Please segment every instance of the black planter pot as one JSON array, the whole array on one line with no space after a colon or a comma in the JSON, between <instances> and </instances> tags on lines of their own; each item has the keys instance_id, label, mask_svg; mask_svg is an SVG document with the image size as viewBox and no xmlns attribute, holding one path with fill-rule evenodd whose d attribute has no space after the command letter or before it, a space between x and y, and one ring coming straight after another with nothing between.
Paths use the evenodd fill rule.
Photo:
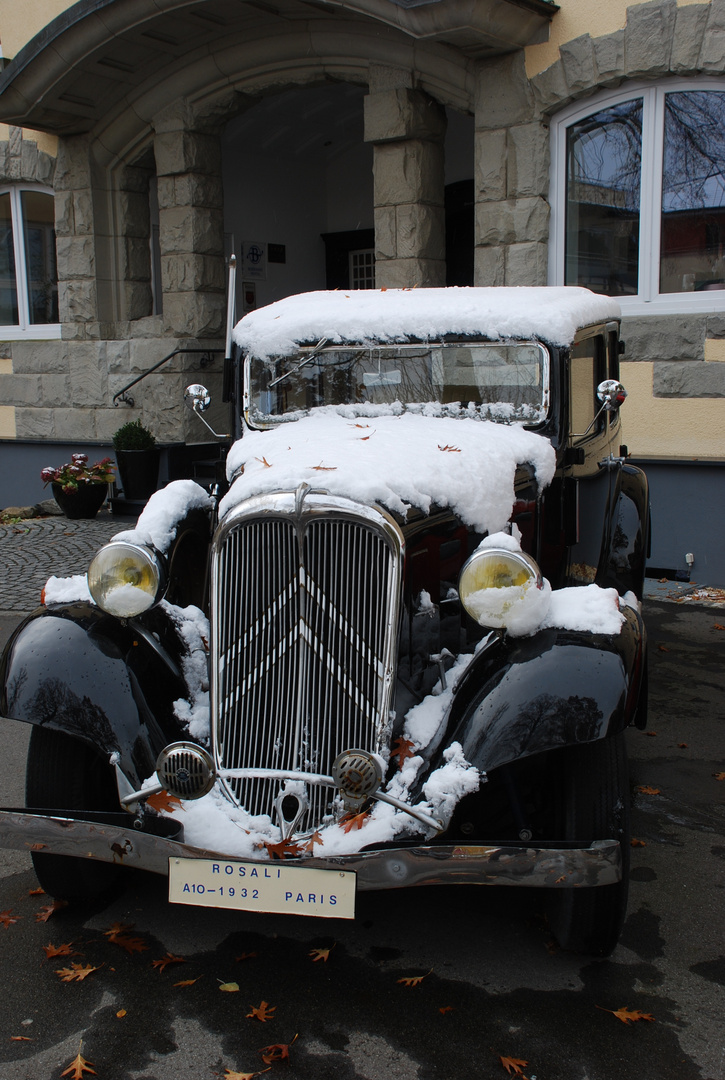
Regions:
<instances>
[{"instance_id":1,"label":"black planter pot","mask_svg":"<svg viewBox=\"0 0 725 1080\"><path fill-rule=\"evenodd\" d=\"M104 483L80 483L76 492L64 492L61 484L53 483L52 489L56 502L67 518L72 519L90 519L94 518L108 496L108 485Z\"/></svg>"},{"instance_id":2,"label":"black planter pot","mask_svg":"<svg viewBox=\"0 0 725 1080\"><path fill-rule=\"evenodd\" d=\"M126 500L146 500L156 491L158 477L160 454L159 447L145 450L116 450L115 454L122 491Z\"/></svg>"}]
</instances>

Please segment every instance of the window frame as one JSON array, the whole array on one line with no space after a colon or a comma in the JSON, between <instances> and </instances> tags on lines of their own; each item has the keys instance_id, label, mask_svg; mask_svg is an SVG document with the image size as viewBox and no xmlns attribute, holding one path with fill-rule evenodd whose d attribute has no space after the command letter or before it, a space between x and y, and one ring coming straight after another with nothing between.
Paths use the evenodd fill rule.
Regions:
<instances>
[{"instance_id":1,"label":"window frame","mask_svg":"<svg viewBox=\"0 0 725 1080\"><path fill-rule=\"evenodd\" d=\"M633 81L615 91L603 92L567 107L552 118L551 139L549 266L548 280L551 285L564 285L565 265L567 165L567 133L570 126L603 109L638 98L642 99L642 138L638 291L636 295L616 297L624 315L661 314L682 314L725 310L725 291L659 293L665 105L665 94L690 91L715 91L725 94L725 81L718 78L673 78L656 82Z\"/></svg>"},{"instance_id":2,"label":"window frame","mask_svg":"<svg viewBox=\"0 0 725 1080\"><path fill-rule=\"evenodd\" d=\"M50 196L54 200L54 190L46 186L29 183L15 184L6 182L0 184L0 195L9 194L10 200L18 311L18 324L0 324L0 340L8 341L21 340L44 340L59 339L61 335L61 323L31 323L25 244L25 226L22 207L22 193L29 191Z\"/></svg>"}]
</instances>

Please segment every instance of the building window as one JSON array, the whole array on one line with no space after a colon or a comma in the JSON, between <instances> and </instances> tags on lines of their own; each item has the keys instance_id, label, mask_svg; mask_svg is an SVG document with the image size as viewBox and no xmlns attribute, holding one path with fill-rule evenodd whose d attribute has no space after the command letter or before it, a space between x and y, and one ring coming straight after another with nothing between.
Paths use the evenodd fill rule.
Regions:
<instances>
[{"instance_id":1,"label":"building window","mask_svg":"<svg viewBox=\"0 0 725 1080\"><path fill-rule=\"evenodd\" d=\"M350 288L354 290L359 289L375 289L375 256L374 249L350 251L349 261Z\"/></svg>"},{"instance_id":2,"label":"building window","mask_svg":"<svg viewBox=\"0 0 725 1080\"><path fill-rule=\"evenodd\" d=\"M591 103L562 112L553 127L551 270L551 283L583 286L621 299L624 310L685 310L725 307L725 94L711 81L670 81L663 85L642 87L600 97L595 108Z\"/></svg>"},{"instance_id":3,"label":"building window","mask_svg":"<svg viewBox=\"0 0 725 1080\"><path fill-rule=\"evenodd\" d=\"M53 195L42 189L10 187L0 191L0 334L5 338L59 336L58 294Z\"/></svg>"}]
</instances>

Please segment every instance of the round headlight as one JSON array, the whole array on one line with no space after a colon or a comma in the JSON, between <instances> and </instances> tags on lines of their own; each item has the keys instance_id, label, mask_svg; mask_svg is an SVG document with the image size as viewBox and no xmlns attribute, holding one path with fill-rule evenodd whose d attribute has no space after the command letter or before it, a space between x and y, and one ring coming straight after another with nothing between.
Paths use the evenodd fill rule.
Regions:
<instances>
[{"instance_id":1,"label":"round headlight","mask_svg":"<svg viewBox=\"0 0 725 1080\"><path fill-rule=\"evenodd\" d=\"M478 549L464 565L459 579L459 593L461 601L467 612L482 626L514 629L521 633L533 632L547 613L550 601L550 592L535 561L523 552L493 547Z\"/></svg>"},{"instance_id":2,"label":"round headlight","mask_svg":"<svg viewBox=\"0 0 725 1080\"><path fill-rule=\"evenodd\" d=\"M162 570L157 557L148 549L122 541L115 541L103 547L92 560L88 572L88 586L93 599L102 610L117 617L133 617L153 606L162 595Z\"/></svg>"}]
</instances>

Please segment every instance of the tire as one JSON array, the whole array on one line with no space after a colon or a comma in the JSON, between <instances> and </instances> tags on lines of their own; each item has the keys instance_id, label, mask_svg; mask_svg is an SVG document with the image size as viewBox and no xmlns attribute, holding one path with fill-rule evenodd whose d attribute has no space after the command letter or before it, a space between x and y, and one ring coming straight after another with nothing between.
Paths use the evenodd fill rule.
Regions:
<instances>
[{"instance_id":1,"label":"tire","mask_svg":"<svg viewBox=\"0 0 725 1080\"><path fill-rule=\"evenodd\" d=\"M562 770L558 787L560 800L557 816L561 839L580 842L584 847L597 840L616 839L620 840L622 859L622 880L614 885L555 890L549 894L549 924L560 946L569 951L602 957L610 954L617 944L626 915L630 854L629 793L628 769L624 733L615 737L571 748L563 752Z\"/></svg>"},{"instance_id":2,"label":"tire","mask_svg":"<svg viewBox=\"0 0 725 1080\"><path fill-rule=\"evenodd\" d=\"M34 726L29 743L26 776L26 807L54 810L91 811L118 810L115 778L109 765L87 744L50 729ZM119 868L115 865L94 860L62 855L32 853L32 858L36 875L41 886L50 896L71 902L92 901L110 889L119 878Z\"/></svg>"}]
</instances>

